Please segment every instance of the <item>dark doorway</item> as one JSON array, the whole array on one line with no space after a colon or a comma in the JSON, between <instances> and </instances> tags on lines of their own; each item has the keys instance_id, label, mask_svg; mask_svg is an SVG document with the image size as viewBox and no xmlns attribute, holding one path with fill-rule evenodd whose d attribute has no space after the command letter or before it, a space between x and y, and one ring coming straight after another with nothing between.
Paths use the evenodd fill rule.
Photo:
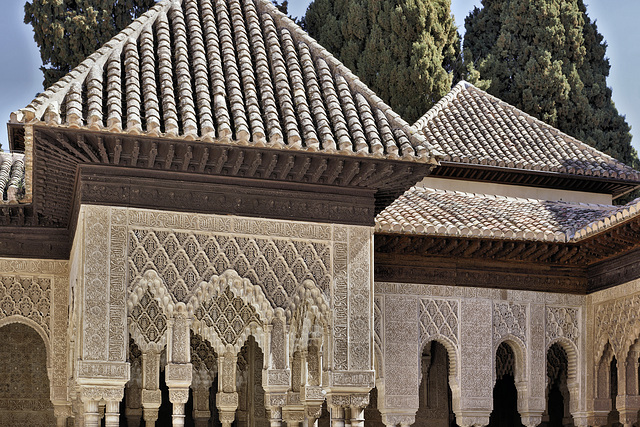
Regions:
<instances>
[{"instance_id":1,"label":"dark doorway","mask_svg":"<svg viewBox=\"0 0 640 427\"><path fill-rule=\"evenodd\" d=\"M493 392L493 410L490 416L489 427L524 427L517 409L517 390L515 386L515 355L510 345L503 342L498 348L496 352L496 382Z\"/></svg>"}]
</instances>

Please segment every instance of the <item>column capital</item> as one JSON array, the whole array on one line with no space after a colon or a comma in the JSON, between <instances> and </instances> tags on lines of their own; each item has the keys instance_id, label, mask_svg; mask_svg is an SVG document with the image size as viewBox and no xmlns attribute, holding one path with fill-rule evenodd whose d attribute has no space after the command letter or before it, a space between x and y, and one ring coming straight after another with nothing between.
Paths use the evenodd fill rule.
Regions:
<instances>
[{"instance_id":1,"label":"column capital","mask_svg":"<svg viewBox=\"0 0 640 427\"><path fill-rule=\"evenodd\" d=\"M382 413L382 422L387 426L398 426L396 425L406 426L411 425L415 423L415 413Z\"/></svg>"},{"instance_id":2,"label":"column capital","mask_svg":"<svg viewBox=\"0 0 640 427\"><path fill-rule=\"evenodd\" d=\"M98 401L102 400L109 401L122 401L124 394L124 385L120 386L88 385L81 385L79 388L80 400L84 403L92 401Z\"/></svg>"},{"instance_id":3,"label":"column capital","mask_svg":"<svg viewBox=\"0 0 640 427\"><path fill-rule=\"evenodd\" d=\"M490 417L491 410L482 411L480 410L475 410L471 411L461 411L456 413L456 421L459 426L464 427L479 427L488 426Z\"/></svg>"}]
</instances>

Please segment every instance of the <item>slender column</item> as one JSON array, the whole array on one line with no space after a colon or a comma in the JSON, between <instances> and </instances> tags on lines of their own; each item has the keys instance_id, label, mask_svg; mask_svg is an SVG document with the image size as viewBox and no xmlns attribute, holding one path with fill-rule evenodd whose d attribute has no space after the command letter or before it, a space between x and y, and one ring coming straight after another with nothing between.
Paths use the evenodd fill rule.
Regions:
<instances>
[{"instance_id":1,"label":"slender column","mask_svg":"<svg viewBox=\"0 0 640 427\"><path fill-rule=\"evenodd\" d=\"M143 411L141 405L142 391L139 385L128 387L127 386L125 415L127 419L127 425L130 427L139 427L140 425Z\"/></svg>"},{"instance_id":2,"label":"slender column","mask_svg":"<svg viewBox=\"0 0 640 427\"><path fill-rule=\"evenodd\" d=\"M207 427L211 414L209 402L210 394L210 388L217 372L217 367L213 367L212 371L205 367L200 366L201 368L193 371L193 378L191 387L193 394L193 416L195 427Z\"/></svg>"},{"instance_id":3,"label":"slender column","mask_svg":"<svg viewBox=\"0 0 640 427\"><path fill-rule=\"evenodd\" d=\"M120 401L113 400L109 400L106 402L105 417L105 427L119 427L119 405Z\"/></svg>"},{"instance_id":4,"label":"slender column","mask_svg":"<svg viewBox=\"0 0 640 427\"><path fill-rule=\"evenodd\" d=\"M220 420L223 427L230 427L235 418L235 413L238 407L238 394L236 388L237 360L237 355L229 351L224 355L219 357L218 360L219 389L216 398L216 404L218 408Z\"/></svg>"},{"instance_id":5,"label":"slender column","mask_svg":"<svg viewBox=\"0 0 640 427\"><path fill-rule=\"evenodd\" d=\"M322 405L309 405L305 407L305 420L303 423L303 427L311 427L315 426L317 421L321 415L322 409Z\"/></svg>"},{"instance_id":6,"label":"slender column","mask_svg":"<svg viewBox=\"0 0 640 427\"><path fill-rule=\"evenodd\" d=\"M184 427L185 413L185 405L189 396L189 390L192 380L192 365L190 362L190 327L191 321L184 303L179 303L175 305L174 318L167 321L169 341L167 345L167 357L168 363L165 369L165 375L166 383L169 389L169 399L173 405L173 427Z\"/></svg>"},{"instance_id":7,"label":"slender column","mask_svg":"<svg viewBox=\"0 0 640 427\"><path fill-rule=\"evenodd\" d=\"M171 388L169 391L169 399L172 403L173 407L172 423L173 427L183 427L185 423L185 404L187 403L189 395L189 388Z\"/></svg>"},{"instance_id":8,"label":"slender column","mask_svg":"<svg viewBox=\"0 0 640 427\"><path fill-rule=\"evenodd\" d=\"M142 415L141 393L142 389L142 360L140 358L132 361L131 368L131 378L126 386L125 401L126 399L125 414L127 421L127 425L130 427L139 427L141 421Z\"/></svg>"},{"instance_id":9,"label":"slender column","mask_svg":"<svg viewBox=\"0 0 640 427\"><path fill-rule=\"evenodd\" d=\"M161 393L159 389L160 355L160 351L151 350L143 352L142 357L142 378L141 403L143 410L143 418L147 427L154 427L158 417L158 411L161 404Z\"/></svg>"},{"instance_id":10,"label":"slender column","mask_svg":"<svg viewBox=\"0 0 640 427\"><path fill-rule=\"evenodd\" d=\"M269 411L270 418L269 419L270 423L270 427L281 427L283 422L282 415L282 409L279 407L271 407Z\"/></svg>"},{"instance_id":11,"label":"slender column","mask_svg":"<svg viewBox=\"0 0 640 427\"><path fill-rule=\"evenodd\" d=\"M84 427L99 427L100 423L100 416L99 412L98 401L90 399L83 401L84 411Z\"/></svg>"},{"instance_id":12,"label":"slender column","mask_svg":"<svg viewBox=\"0 0 640 427\"><path fill-rule=\"evenodd\" d=\"M331 427L344 427L345 423L344 418L345 412L343 407L338 405L332 405L329 407L330 413L330 417Z\"/></svg>"}]
</instances>

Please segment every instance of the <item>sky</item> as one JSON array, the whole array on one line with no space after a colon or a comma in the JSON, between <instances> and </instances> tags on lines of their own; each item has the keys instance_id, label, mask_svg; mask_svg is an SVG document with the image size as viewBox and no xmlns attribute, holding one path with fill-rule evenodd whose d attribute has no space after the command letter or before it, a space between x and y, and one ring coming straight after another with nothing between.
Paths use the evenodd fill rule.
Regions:
<instances>
[{"instance_id":1,"label":"sky","mask_svg":"<svg viewBox=\"0 0 640 427\"><path fill-rule=\"evenodd\" d=\"M626 116L627 121L632 127L631 133L635 135L631 143L640 153L640 80L637 76L640 69L640 27L637 23L637 18L640 14L640 0L585 0L589 16L597 21L598 27L608 44L607 55L610 59L611 69L607 84L613 89L613 99L620 113ZM38 50L33 38L31 27L23 23L24 15L23 8L25 0L2 0L0 20L0 121L7 122L11 112L24 107L42 90L42 74L39 68L41 64ZM480 0L452 0L452 13L462 33L464 32L464 19L475 6L480 6ZM289 0L289 13L294 16L302 16L311 0ZM6 126L0 126L0 144L4 150L8 150L8 143Z\"/></svg>"}]
</instances>

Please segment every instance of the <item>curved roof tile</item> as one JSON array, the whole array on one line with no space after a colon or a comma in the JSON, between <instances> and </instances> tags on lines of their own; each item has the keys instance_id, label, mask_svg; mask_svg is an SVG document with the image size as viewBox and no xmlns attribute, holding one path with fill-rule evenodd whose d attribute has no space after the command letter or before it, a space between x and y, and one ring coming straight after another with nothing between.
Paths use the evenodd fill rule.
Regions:
<instances>
[{"instance_id":1,"label":"curved roof tile","mask_svg":"<svg viewBox=\"0 0 640 427\"><path fill-rule=\"evenodd\" d=\"M16 153L0 152L0 204L8 202L10 203L15 202L22 198L25 184L25 169L24 154Z\"/></svg>"},{"instance_id":2,"label":"curved roof tile","mask_svg":"<svg viewBox=\"0 0 640 427\"><path fill-rule=\"evenodd\" d=\"M640 199L624 206L575 203L510 197L413 187L389 206L376 217L376 231L406 234L416 234L558 242L577 241L602 231L640 212Z\"/></svg>"},{"instance_id":3,"label":"curved roof tile","mask_svg":"<svg viewBox=\"0 0 640 427\"><path fill-rule=\"evenodd\" d=\"M558 172L567 174L609 178L633 181L640 181L640 173L613 158L533 117L464 81L459 83L441 100L414 124L439 151L446 154L442 160L460 163L486 165L538 171Z\"/></svg>"},{"instance_id":4,"label":"curved roof tile","mask_svg":"<svg viewBox=\"0 0 640 427\"><path fill-rule=\"evenodd\" d=\"M44 122L50 125L114 132L138 133L213 142L217 141L292 149L435 163L439 154L416 129L408 125L342 64L266 0L162 0L58 82L41 94L26 107L12 114L12 123Z\"/></svg>"}]
</instances>

